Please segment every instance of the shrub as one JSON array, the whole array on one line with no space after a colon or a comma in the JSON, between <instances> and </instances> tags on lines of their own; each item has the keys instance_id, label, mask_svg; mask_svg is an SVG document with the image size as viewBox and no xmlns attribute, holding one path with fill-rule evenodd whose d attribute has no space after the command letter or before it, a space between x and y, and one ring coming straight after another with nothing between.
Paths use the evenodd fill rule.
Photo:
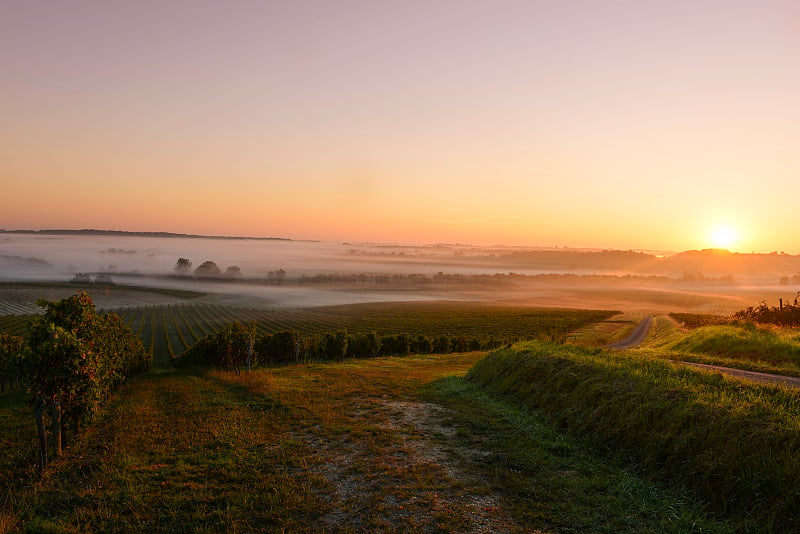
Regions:
<instances>
[{"instance_id":1,"label":"shrub","mask_svg":"<svg viewBox=\"0 0 800 534\"><path fill-rule=\"evenodd\" d=\"M298 331L280 331L262 336L256 341L255 350L259 355L260 361L269 364L278 364L294 362L298 361L302 346L301 337Z\"/></svg>"},{"instance_id":2,"label":"shrub","mask_svg":"<svg viewBox=\"0 0 800 534\"><path fill-rule=\"evenodd\" d=\"M22 377L22 361L25 344L24 339L20 336L16 336L4 333L0 333L0 391L5 391L6 384L12 385L15 382L19 382Z\"/></svg>"},{"instance_id":3,"label":"shrub","mask_svg":"<svg viewBox=\"0 0 800 534\"><path fill-rule=\"evenodd\" d=\"M380 351L381 355L408 355L410 352L410 337L406 333L401 334L383 336L381 339Z\"/></svg>"},{"instance_id":4,"label":"shrub","mask_svg":"<svg viewBox=\"0 0 800 534\"><path fill-rule=\"evenodd\" d=\"M22 364L30 382L30 394L33 402L41 401L47 408L58 402L64 418L72 423L75 431L82 419L95 413L103 399L129 377L148 368L151 364L151 355L146 353L140 340L116 314L99 315L89 295L82 291L73 296L58 302L39 301L40 305L46 309L45 315L34 318L30 325L29 352Z\"/></svg>"},{"instance_id":5,"label":"shrub","mask_svg":"<svg viewBox=\"0 0 800 534\"><path fill-rule=\"evenodd\" d=\"M191 365L207 365L238 372L258 363L257 351L255 344L255 324L246 325L236 322L228 325L220 331L214 332L201 339L179 356L173 359L173 365L180 367Z\"/></svg>"},{"instance_id":6,"label":"shrub","mask_svg":"<svg viewBox=\"0 0 800 534\"><path fill-rule=\"evenodd\" d=\"M381 339L373 332L350 335L348 339L347 356L353 358L371 358L375 357L379 354L381 346Z\"/></svg>"}]
</instances>

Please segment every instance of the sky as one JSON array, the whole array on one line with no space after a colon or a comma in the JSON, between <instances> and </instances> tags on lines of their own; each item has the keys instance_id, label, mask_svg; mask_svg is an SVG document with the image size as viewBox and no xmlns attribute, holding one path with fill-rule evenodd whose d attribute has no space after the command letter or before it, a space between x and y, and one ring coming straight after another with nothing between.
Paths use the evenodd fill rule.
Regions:
<instances>
[{"instance_id":1,"label":"sky","mask_svg":"<svg viewBox=\"0 0 800 534\"><path fill-rule=\"evenodd\" d=\"M88 228L349 241L531 245L679 251L718 246L741 251L800 253L800 62L800 4L792 0L530 0L278 1L140 0L136 2L0 0L0 188L0 229Z\"/></svg>"}]
</instances>

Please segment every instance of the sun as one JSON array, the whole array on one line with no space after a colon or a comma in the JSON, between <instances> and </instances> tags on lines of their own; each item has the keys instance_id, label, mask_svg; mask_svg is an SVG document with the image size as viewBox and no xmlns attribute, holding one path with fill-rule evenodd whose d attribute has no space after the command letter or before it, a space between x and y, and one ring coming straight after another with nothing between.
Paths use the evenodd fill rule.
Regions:
<instances>
[{"instance_id":1,"label":"sun","mask_svg":"<svg viewBox=\"0 0 800 534\"><path fill-rule=\"evenodd\" d=\"M731 226L726 224L720 224L713 228L710 233L710 240L713 248L725 249L729 249L737 243L739 236L737 230Z\"/></svg>"}]
</instances>

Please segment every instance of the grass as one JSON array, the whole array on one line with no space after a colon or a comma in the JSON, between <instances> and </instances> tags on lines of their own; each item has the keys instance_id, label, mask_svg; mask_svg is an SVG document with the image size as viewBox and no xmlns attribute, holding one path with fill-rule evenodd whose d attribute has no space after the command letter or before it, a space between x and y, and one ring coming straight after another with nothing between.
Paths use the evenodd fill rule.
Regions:
<instances>
[{"instance_id":1,"label":"grass","mask_svg":"<svg viewBox=\"0 0 800 534\"><path fill-rule=\"evenodd\" d=\"M678 333L661 337L648 344L649 353L658 354L672 359L725 366L755 371L792 376L800 376L800 331L794 329L746 324L735 325L702 326L685 333Z\"/></svg>"},{"instance_id":2,"label":"grass","mask_svg":"<svg viewBox=\"0 0 800 534\"><path fill-rule=\"evenodd\" d=\"M696 328L701 326L705 326L719 324L726 321L729 317L719 315L707 314L685 313L670 313L669 316L670 317L687 328Z\"/></svg>"},{"instance_id":3,"label":"grass","mask_svg":"<svg viewBox=\"0 0 800 534\"><path fill-rule=\"evenodd\" d=\"M632 314L625 314L619 313L599 322L594 322L579 329L568 336L567 340L571 343L587 346L600 347L627 338L636 326L642 319L642 315Z\"/></svg>"},{"instance_id":4,"label":"grass","mask_svg":"<svg viewBox=\"0 0 800 534\"><path fill-rule=\"evenodd\" d=\"M36 457L34 446L36 442L36 430L32 410L26 401L26 394L21 390L13 390L0 394L0 511L8 505L8 496L31 479L34 474Z\"/></svg>"},{"instance_id":5,"label":"grass","mask_svg":"<svg viewBox=\"0 0 800 534\"><path fill-rule=\"evenodd\" d=\"M648 482L615 464L601 459L577 439L562 432L538 415L501 401L483 389L460 378L438 380L427 388L427 396L453 410L459 449L468 451L481 450L480 454L469 459L471 468L490 482L491 491L501 493L509 513L519 524L541 528L546 531L607 533L628 532L729 532L728 527L704 517L699 507L679 492L671 492L658 485Z\"/></svg>"},{"instance_id":6,"label":"grass","mask_svg":"<svg viewBox=\"0 0 800 534\"><path fill-rule=\"evenodd\" d=\"M637 467L640 472L671 487L684 487L720 517L728 518L741 532L782 532L800 529L800 518L795 514L800 501L796 489L800 483L800 460L795 452L800 448L800 394L796 390L754 385L639 355L633 359L626 353L534 342L495 352L471 369L469 379L523 409L541 414L549 423L568 432L602 454Z\"/></svg>"},{"instance_id":7,"label":"grass","mask_svg":"<svg viewBox=\"0 0 800 534\"><path fill-rule=\"evenodd\" d=\"M218 532L287 531L310 532L418 531L443 532L486 530L497 532L698 532L727 532L726 526L710 521L683 495L645 481L608 462L543 419L495 399L461 377L484 356L483 352L364 360L259 369L243 376L225 372L151 372L123 388L96 422L62 460L49 469L44 480L13 492L13 507L0 516L0 527L31 532Z\"/></svg>"}]
</instances>

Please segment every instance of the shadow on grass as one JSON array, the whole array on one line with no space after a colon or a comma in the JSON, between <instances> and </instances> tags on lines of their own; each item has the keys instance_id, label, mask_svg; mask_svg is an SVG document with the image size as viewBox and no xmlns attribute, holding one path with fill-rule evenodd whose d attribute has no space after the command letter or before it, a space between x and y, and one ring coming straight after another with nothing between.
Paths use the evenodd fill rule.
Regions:
<instances>
[{"instance_id":1,"label":"shadow on grass","mask_svg":"<svg viewBox=\"0 0 800 534\"><path fill-rule=\"evenodd\" d=\"M226 380L218 377L210 376L204 373L200 376L216 385L220 386L223 390L237 399L236 405L243 407L254 413L268 413L285 415L292 412L292 408L280 401L269 396L264 392L254 392L245 384L238 382ZM231 403L227 399L225 403Z\"/></svg>"},{"instance_id":2,"label":"shadow on grass","mask_svg":"<svg viewBox=\"0 0 800 534\"><path fill-rule=\"evenodd\" d=\"M552 530L560 532L627 532L631 533L732 532L728 526L708 518L700 506L680 492L668 490L600 457L575 438L560 432L536 414L518 409L494 398L484 390L462 378L452 377L437 380L424 386L419 393L424 399L444 405L452 413L446 423L456 428L450 443L457 456L468 464L467 468L479 473L490 482L493 491L498 493L514 519L525 528ZM468 453L477 450L480 454Z\"/></svg>"}]
</instances>

